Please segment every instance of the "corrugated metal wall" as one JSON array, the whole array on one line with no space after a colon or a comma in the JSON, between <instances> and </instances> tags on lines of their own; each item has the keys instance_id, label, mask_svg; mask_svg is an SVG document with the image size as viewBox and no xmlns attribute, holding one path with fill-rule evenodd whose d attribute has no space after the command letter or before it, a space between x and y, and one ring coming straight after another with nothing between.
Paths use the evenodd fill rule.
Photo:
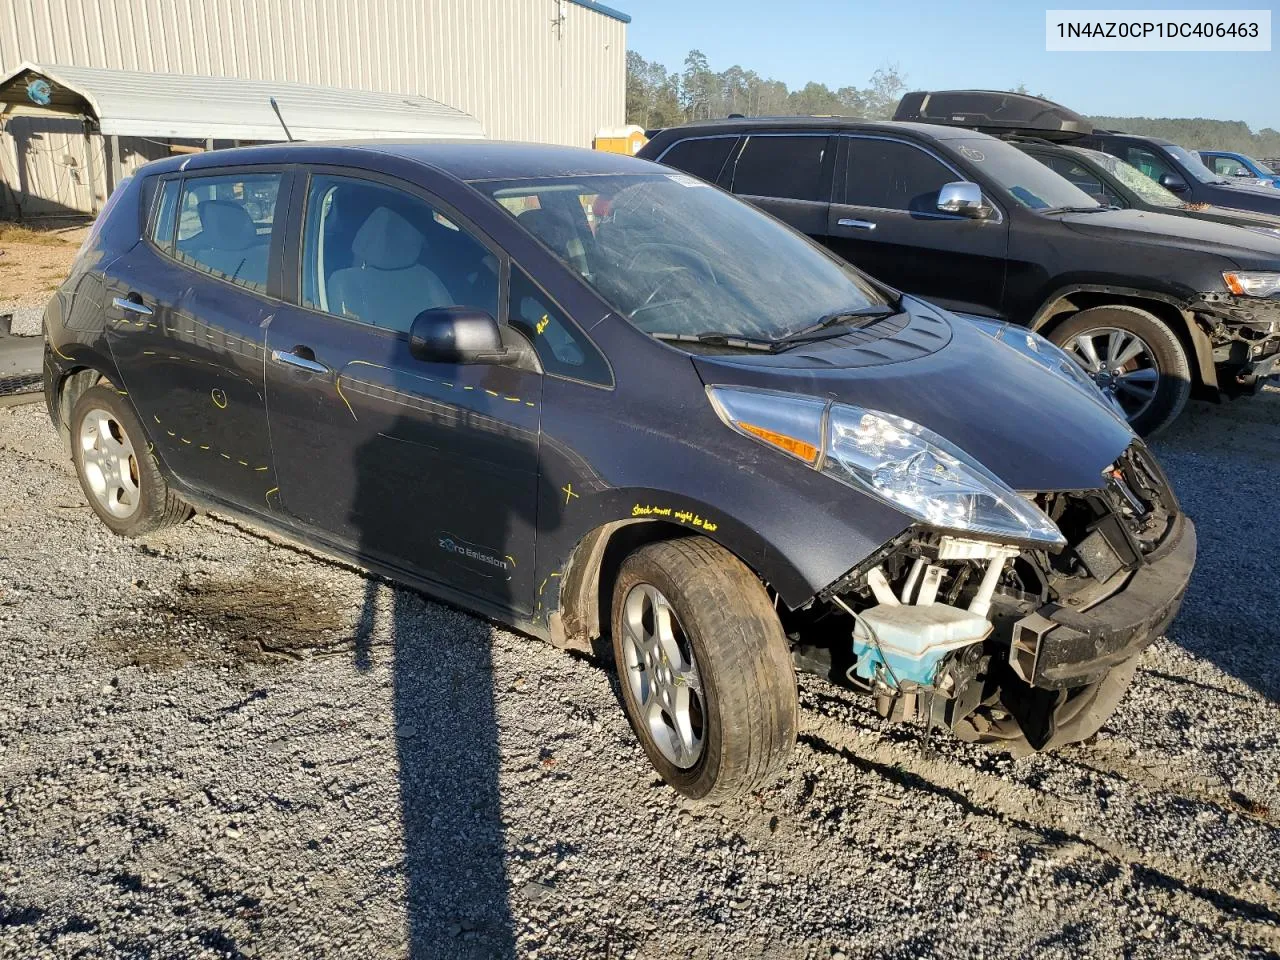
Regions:
<instances>
[{"instance_id":1,"label":"corrugated metal wall","mask_svg":"<svg viewBox=\"0 0 1280 960\"><path fill-rule=\"evenodd\" d=\"M0 70L13 70L22 60L158 72L228 76L422 94L478 116L491 138L554 142L588 147L600 127L621 125L625 118L625 23L564 0L0 0ZM89 209L85 151L94 148L99 180L104 169L101 144L95 136L87 148L77 123L15 119L0 148L0 177L16 188L20 174L50 208ZM166 150L144 141L121 141L127 169ZM27 214L48 212L29 205Z\"/></svg>"}]
</instances>

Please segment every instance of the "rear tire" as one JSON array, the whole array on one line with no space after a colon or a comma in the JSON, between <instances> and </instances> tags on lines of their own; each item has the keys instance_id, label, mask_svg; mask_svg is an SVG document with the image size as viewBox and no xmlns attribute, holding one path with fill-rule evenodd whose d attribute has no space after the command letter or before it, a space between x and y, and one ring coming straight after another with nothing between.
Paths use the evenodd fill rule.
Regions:
<instances>
[{"instance_id":1,"label":"rear tire","mask_svg":"<svg viewBox=\"0 0 1280 960\"><path fill-rule=\"evenodd\" d=\"M693 799L722 801L764 785L777 776L795 745L798 718L796 680L783 629L760 581L741 561L707 538L691 537L647 545L632 553L621 565L612 598L612 643L626 712L649 759L662 778L680 793Z\"/></svg>"},{"instance_id":2,"label":"rear tire","mask_svg":"<svg viewBox=\"0 0 1280 960\"><path fill-rule=\"evenodd\" d=\"M139 537L182 522L192 515L192 509L170 490L149 450L146 434L131 407L110 384L98 384L81 395L74 406L69 421L73 462L83 491L91 507L103 523L116 534L128 537Z\"/></svg>"},{"instance_id":3,"label":"rear tire","mask_svg":"<svg viewBox=\"0 0 1280 960\"><path fill-rule=\"evenodd\" d=\"M1184 408L1191 392L1191 370L1186 351L1175 332L1154 314L1133 306L1118 304L1084 309L1052 330L1048 338L1075 358L1102 389L1115 397L1126 410L1131 427L1142 436L1154 435L1174 421ZM1140 354L1119 364L1110 361L1123 358L1128 350L1141 348Z\"/></svg>"}]
</instances>

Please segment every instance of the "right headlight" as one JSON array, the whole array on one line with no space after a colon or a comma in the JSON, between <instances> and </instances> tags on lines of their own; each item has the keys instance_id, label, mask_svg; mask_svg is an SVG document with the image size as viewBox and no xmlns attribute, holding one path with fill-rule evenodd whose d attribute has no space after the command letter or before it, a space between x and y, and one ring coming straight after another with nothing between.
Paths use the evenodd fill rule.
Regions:
<instances>
[{"instance_id":1,"label":"right headlight","mask_svg":"<svg viewBox=\"0 0 1280 960\"><path fill-rule=\"evenodd\" d=\"M1056 549L1067 542L1051 519L961 449L924 426L893 415L848 404L828 403L820 399L770 391L714 386L707 389L713 404L728 427L800 460L829 477L861 491L932 527L990 539L1028 541Z\"/></svg>"},{"instance_id":2,"label":"right headlight","mask_svg":"<svg viewBox=\"0 0 1280 960\"><path fill-rule=\"evenodd\" d=\"M1222 275L1227 287L1233 295L1261 298L1270 297L1280 293L1280 272L1260 271L1224 271Z\"/></svg>"}]
</instances>

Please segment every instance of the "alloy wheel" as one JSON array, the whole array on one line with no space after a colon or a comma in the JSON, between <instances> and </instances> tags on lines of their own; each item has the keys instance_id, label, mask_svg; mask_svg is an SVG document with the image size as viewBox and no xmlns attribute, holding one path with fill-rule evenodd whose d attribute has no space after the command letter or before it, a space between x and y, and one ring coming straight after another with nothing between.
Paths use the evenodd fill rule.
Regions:
<instances>
[{"instance_id":1,"label":"alloy wheel","mask_svg":"<svg viewBox=\"0 0 1280 960\"><path fill-rule=\"evenodd\" d=\"M703 751L705 728L705 708L703 687L691 646L675 612L662 592L650 584L640 582L627 593L623 612L625 675L627 683L653 741L665 758L677 767L686 770L696 765Z\"/></svg>"},{"instance_id":2,"label":"alloy wheel","mask_svg":"<svg viewBox=\"0 0 1280 960\"><path fill-rule=\"evenodd\" d=\"M1154 400L1160 384L1161 372L1154 352L1147 342L1132 332L1114 327L1097 327L1074 336L1062 346L1086 371L1105 394L1123 410L1129 420L1133 421L1149 408Z\"/></svg>"},{"instance_id":3,"label":"alloy wheel","mask_svg":"<svg viewBox=\"0 0 1280 960\"><path fill-rule=\"evenodd\" d=\"M139 509L140 493L138 463L133 445L118 419L108 411L96 408L89 411L81 422L79 437L82 470L88 487L99 504L111 515L122 520L130 517Z\"/></svg>"}]
</instances>

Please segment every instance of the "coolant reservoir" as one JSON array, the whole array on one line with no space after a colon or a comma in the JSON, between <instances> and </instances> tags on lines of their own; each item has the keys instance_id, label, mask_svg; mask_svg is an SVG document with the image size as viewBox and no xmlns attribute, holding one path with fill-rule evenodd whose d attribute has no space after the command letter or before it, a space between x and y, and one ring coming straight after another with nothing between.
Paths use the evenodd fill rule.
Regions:
<instances>
[{"instance_id":1,"label":"coolant reservoir","mask_svg":"<svg viewBox=\"0 0 1280 960\"><path fill-rule=\"evenodd\" d=\"M940 661L951 651L985 640L993 626L984 616L944 604L931 603L919 605L901 605L881 604L861 612L856 621L853 643L857 674L865 679L874 679L879 671L881 679L892 685L895 677L899 684L910 681L925 686L932 685ZM877 671L879 664L883 664L889 669ZM872 630L878 645L872 639Z\"/></svg>"}]
</instances>

